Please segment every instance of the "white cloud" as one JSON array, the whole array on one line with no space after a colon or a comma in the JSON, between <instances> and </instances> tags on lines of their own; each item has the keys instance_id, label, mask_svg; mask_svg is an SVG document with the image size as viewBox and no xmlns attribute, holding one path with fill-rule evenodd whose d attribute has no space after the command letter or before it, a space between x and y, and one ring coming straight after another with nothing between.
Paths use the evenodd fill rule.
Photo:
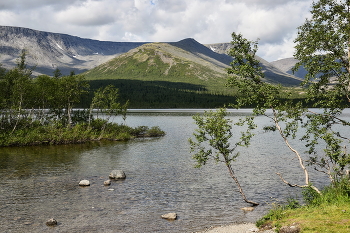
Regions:
<instances>
[{"instance_id":1,"label":"white cloud","mask_svg":"<svg viewBox=\"0 0 350 233\"><path fill-rule=\"evenodd\" d=\"M104 25L115 22L111 14L109 14L109 8L104 2L92 1L86 1L81 4L77 5L73 5L69 7L66 10L56 13L55 16L57 22L62 22L66 24L71 24L79 26L93 26Z\"/></svg>"},{"instance_id":2,"label":"white cloud","mask_svg":"<svg viewBox=\"0 0 350 233\"><path fill-rule=\"evenodd\" d=\"M113 41L176 41L191 37L202 43L209 43L230 42L232 32L242 33L247 38L253 40L260 38L259 45L259 55L268 60L274 60L286 56L293 56L293 42L296 32L296 28L302 24L307 16L312 0L190 0L84 0L33 0L29 1L13 0L1 0L0 5L0 25L26 27L39 30L68 34L88 38Z\"/></svg>"}]
</instances>

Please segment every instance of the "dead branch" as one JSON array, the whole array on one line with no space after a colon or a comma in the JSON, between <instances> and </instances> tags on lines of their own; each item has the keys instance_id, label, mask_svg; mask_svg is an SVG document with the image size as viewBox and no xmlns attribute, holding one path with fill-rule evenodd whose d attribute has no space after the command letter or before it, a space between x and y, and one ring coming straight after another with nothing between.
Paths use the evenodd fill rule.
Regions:
<instances>
[{"instance_id":1,"label":"dead branch","mask_svg":"<svg viewBox=\"0 0 350 233\"><path fill-rule=\"evenodd\" d=\"M321 194L321 193L315 186L308 184L309 185L304 185L292 184L285 180L280 173L276 173L280 178L283 182L291 187L296 187L303 188L310 187L316 191L317 193Z\"/></svg>"}]
</instances>

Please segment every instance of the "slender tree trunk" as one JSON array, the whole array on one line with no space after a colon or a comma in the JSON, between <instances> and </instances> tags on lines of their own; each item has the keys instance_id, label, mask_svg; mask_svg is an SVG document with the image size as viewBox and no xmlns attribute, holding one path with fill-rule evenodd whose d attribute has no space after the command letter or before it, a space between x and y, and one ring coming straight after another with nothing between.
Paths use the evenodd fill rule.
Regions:
<instances>
[{"instance_id":1,"label":"slender tree trunk","mask_svg":"<svg viewBox=\"0 0 350 233\"><path fill-rule=\"evenodd\" d=\"M24 96L20 95L20 100L18 105L18 109L16 122L10 134L14 133L14 132L16 129L20 120L21 116L22 104L23 97Z\"/></svg>"},{"instance_id":2,"label":"slender tree trunk","mask_svg":"<svg viewBox=\"0 0 350 233\"><path fill-rule=\"evenodd\" d=\"M235 175L233 170L230 164L226 163L226 165L229 171L230 175L236 183L244 201L255 206L259 205L258 203L251 201L249 201L246 197L240 184L236 176Z\"/></svg>"},{"instance_id":3,"label":"slender tree trunk","mask_svg":"<svg viewBox=\"0 0 350 233\"><path fill-rule=\"evenodd\" d=\"M67 106L67 111L68 123L67 127L71 127L72 123L72 117L71 119L72 110L72 106L69 102Z\"/></svg>"},{"instance_id":4,"label":"slender tree trunk","mask_svg":"<svg viewBox=\"0 0 350 233\"><path fill-rule=\"evenodd\" d=\"M279 124L279 122L276 117L276 113L274 108L273 111L274 117L273 119L275 123L275 125L284 141L287 146L296 156L298 158L299 164L302 169L304 173L305 179L305 184L307 185L302 185L304 186L290 184L290 183L283 179L282 175L279 173L276 174L279 175L282 181L292 187L307 187L309 186L317 192L317 193L321 194L321 193L315 186L311 185L308 172L303 162L303 160L301 157L301 156L297 150L296 150L290 145L288 140L284 134Z\"/></svg>"}]
</instances>

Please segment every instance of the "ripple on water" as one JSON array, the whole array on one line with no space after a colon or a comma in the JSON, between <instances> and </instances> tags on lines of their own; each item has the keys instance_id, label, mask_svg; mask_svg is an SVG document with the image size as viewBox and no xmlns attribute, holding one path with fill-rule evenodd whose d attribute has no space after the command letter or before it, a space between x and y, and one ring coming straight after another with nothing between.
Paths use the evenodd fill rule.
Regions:
<instances>
[{"instance_id":1,"label":"ripple on water","mask_svg":"<svg viewBox=\"0 0 350 233\"><path fill-rule=\"evenodd\" d=\"M261 204L253 212L244 212L239 209L246 206L237 190L224 165L211 163L200 169L193 168L194 163L191 158L187 139L191 136L195 126L190 115L160 115L141 115L129 116L126 123L132 126L137 125L159 126L167 132L165 137L154 139L140 139L128 142L115 142L91 143L80 145L38 147L22 148L1 148L0 155L0 227L7 232L46 232L49 228L44 224L48 218L55 218L59 223L57 227L49 229L53 232L188 232L199 231L212 225L216 226L241 222L252 222L265 213L271 203L298 194L297 190L284 185L274 173L283 171L286 178L296 182L300 181L300 168L294 166L295 162L274 134L258 134L253 144L257 147L242 149L241 155L234 164L235 171L248 198ZM114 181L107 187L102 184L108 177L109 172L114 169L123 169L128 177L122 181ZM176 212L179 217L177 221L168 221L160 218L161 214ZM78 187L80 179L88 179L92 184L88 187ZM323 183L319 179L315 182Z\"/></svg>"}]
</instances>

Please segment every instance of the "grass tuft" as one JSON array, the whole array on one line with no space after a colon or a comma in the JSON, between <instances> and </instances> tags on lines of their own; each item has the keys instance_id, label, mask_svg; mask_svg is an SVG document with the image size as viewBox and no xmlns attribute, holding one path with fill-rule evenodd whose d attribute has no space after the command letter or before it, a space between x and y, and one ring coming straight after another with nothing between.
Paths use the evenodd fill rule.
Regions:
<instances>
[{"instance_id":1,"label":"grass tuft","mask_svg":"<svg viewBox=\"0 0 350 233\"><path fill-rule=\"evenodd\" d=\"M303 188L303 195L306 205L300 205L295 199L289 199L287 204L283 205L278 205L274 204L272 208L267 214L257 221L256 225L261 228L269 225L276 228L276 232L283 226L288 226L297 224L301 227L301 232L305 232L309 233L314 232L333 232L335 233L350 232L350 182L348 179L344 179L327 187L323 190L321 195L317 194L317 196L311 188Z\"/></svg>"}]
</instances>

